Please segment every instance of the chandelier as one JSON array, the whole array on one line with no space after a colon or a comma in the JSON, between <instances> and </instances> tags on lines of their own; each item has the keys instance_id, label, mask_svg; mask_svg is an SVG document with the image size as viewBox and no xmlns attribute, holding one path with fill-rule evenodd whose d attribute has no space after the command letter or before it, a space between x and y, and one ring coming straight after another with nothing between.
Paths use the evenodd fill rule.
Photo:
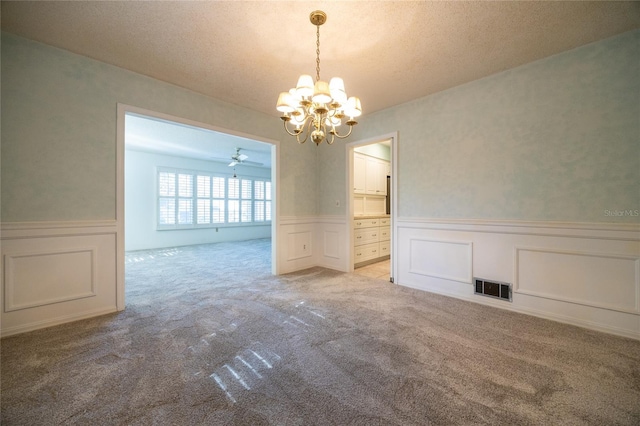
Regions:
<instances>
[{"instance_id":1,"label":"chandelier","mask_svg":"<svg viewBox=\"0 0 640 426\"><path fill-rule=\"evenodd\" d=\"M284 114L280 117L289 136L295 136L298 143L303 144L309 137L317 146L325 139L329 145L334 142L335 137L342 139L346 138L351 134L353 126L357 124L356 118L362 114L360 98L354 97L347 98L343 80L337 77L332 78L329 83L320 79L320 26L326 22L327 15L320 10L310 13L310 22L316 26L316 78L315 85L312 76L304 74L300 76L296 87L279 94L276 109ZM349 126L348 133L341 135L336 128L344 123Z\"/></svg>"}]
</instances>

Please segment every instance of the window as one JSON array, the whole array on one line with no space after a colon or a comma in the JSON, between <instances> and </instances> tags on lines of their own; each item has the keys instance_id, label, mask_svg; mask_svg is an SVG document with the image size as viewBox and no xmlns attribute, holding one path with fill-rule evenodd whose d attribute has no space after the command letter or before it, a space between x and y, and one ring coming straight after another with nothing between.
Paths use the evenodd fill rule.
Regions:
<instances>
[{"instance_id":1,"label":"window","mask_svg":"<svg viewBox=\"0 0 640 426\"><path fill-rule=\"evenodd\" d=\"M193 224L193 175L178 173L178 224Z\"/></svg>"},{"instance_id":2,"label":"window","mask_svg":"<svg viewBox=\"0 0 640 426\"><path fill-rule=\"evenodd\" d=\"M256 180L254 183L254 221L258 222L267 221L271 221L271 182L266 181Z\"/></svg>"},{"instance_id":3,"label":"window","mask_svg":"<svg viewBox=\"0 0 640 426\"><path fill-rule=\"evenodd\" d=\"M228 185L228 223L238 223L240 219L240 205L238 200L239 196L239 187L240 180L236 178L228 178Z\"/></svg>"},{"instance_id":4,"label":"window","mask_svg":"<svg viewBox=\"0 0 640 426\"><path fill-rule=\"evenodd\" d=\"M225 222L225 177L212 177L212 223L221 224Z\"/></svg>"},{"instance_id":5,"label":"window","mask_svg":"<svg viewBox=\"0 0 640 426\"><path fill-rule=\"evenodd\" d=\"M176 223L180 225L188 225L193 223L193 175L180 173L166 172L160 172L158 177L159 197L159 206L158 225L175 225Z\"/></svg>"},{"instance_id":6,"label":"window","mask_svg":"<svg viewBox=\"0 0 640 426\"><path fill-rule=\"evenodd\" d=\"M208 224L212 222L211 213L211 207L212 203L211 196L211 177L209 176L197 175L197 205L196 209L197 213L197 224Z\"/></svg>"},{"instance_id":7,"label":"window","mask_svg":"<svg viewBox=\"0 0 640 426\"><path fill-rule=\"evenodd\" d=\"M252 180L242 179L241 184L241 222L253 222L252 207L253 203Z\"/></svg>"},{"instance_id":8,"label":"window","mask_svg":"<svg viewBox=\"0 0 640 426\"><path fill-rule=\"evenodd\" d=\"M158 229L192 228L197 227L210 227L227 224L241 224L262 223L271 221L271 182L263 179L238 178L221 176L205 172L186 171L161 168L158 172Z\"/></svg>"}]
</instances>

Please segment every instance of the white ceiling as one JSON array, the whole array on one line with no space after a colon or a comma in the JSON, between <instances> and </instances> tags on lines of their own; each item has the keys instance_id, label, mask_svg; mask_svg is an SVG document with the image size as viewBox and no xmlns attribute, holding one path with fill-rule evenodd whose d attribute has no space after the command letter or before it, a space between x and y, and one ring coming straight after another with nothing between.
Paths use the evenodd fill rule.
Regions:
<instances>
[{"instance_id":1,"label":"white ceiling","mask_svg":"<svg viewBox=\"0 0 640 426\"><path fill-rule=\"evenodd\" d=\"M219 162L229 164L232 160L231 156L236 154L236 149L240 147L240 153L250 157L244 162L244 166L271 168L271 145L237 136L183 124L135 114L127 114L125 118L125 145L126 149Z\"/></svg>"},{"instance_id":2,"label":"white ceiling","mask_svg":"<svg viewBox=\"0 0 640 426\"><path fill-rule=\"evenodd\" d=\"M295 86L299 74L315 74L316 28L308 20L309 13L319 8L327 13L328 20L321 28L321 77L325 80L337 75L344 79L348 95L360 96L365 115L592 42L640 27L640 2L524 2L462 1L442 2L420 1L110 1L31 2L2 0L1 5L1 30L65 49L235 104L276 116L275 104L279 92Z\"/></svg>"}]
</instances>

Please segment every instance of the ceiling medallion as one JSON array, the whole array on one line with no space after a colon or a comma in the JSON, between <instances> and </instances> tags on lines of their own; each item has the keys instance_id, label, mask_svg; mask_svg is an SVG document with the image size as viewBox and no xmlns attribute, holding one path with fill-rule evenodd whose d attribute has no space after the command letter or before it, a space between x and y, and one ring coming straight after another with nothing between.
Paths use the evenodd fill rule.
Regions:
<instances>
[{"instance_id":1,"label":"ceiling medallion","mask_svg":"<svg viewBox=\"0 0 640 426\"><path fill-rule=\"evenodd\" d=\"M284 114L280 117L283 121L285 129L289 135L295 136L298 143L302 144L310 137L317 146L325 139L329 145L334 142L335 137L342 139L346 138L351 134L353 126L357 124L356 118L362 114L361 100L357 97L347 98L343 80L338 77L332 78L329 83L320 80L320 26L326 22L327 17L325 13L319 10L310 13L310 22L316 26L316 80L314 85L313 78L309 75L301 75L298 80L297 86L279 95L276 109ZM340 136L337 127L344 123L350 128L346 134Z\"/></svg>"}]
</instances>

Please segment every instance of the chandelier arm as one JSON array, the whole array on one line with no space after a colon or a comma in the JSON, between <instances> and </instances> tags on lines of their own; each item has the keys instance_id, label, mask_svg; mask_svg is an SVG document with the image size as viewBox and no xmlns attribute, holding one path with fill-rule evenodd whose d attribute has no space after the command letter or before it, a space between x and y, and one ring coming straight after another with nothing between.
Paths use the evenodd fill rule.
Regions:
<instances>
[{"instance_id":1,"label":"chandelier arm","mask_svg":"<svg viewBox=\"0 0 640 426\"><path fill-rule=\"evenodd\" d=\"M309 134L307 131L303 140L300 140L300 134L296 135L296 139L298 143L299 144L303 144L307 141Z\"/></svg>"},{"instance_id":2,"label":"chandelier arm","mask_svg":"<svg viewBox=\"0 0 640 426\"><path fill-rule=\"evenodd\" d=\"M322 120L322 131L323 131L325 135L325 139L330 146L333 142L333 138L332 136L330 141L329 136L331 134L333 134L334 126L332 123L329 130L327 130L327 120L329 120L329 116L327 112L326 114L323 115Z\"/></svg>"},{"instance_id":3,"label":"chandelier arm","mask_svg":"<svg viewBox=\"0 0 640 426\"><path fill-rule=\"evenodd\" d=\"M313 115L309 115L306 125L307 129L307 133L310 134L312 133L312 127L315 127L314 122L314 117Z\"/></svg>"},{"instance_id":4,"label":"chandelier arm","mask_svg":"<svg viewBox=\"0 0 640 426\"><path fill-rule=\"evenodd\" d=\"M348 133L344 135L340 135L337 131L334 131L333 134L340 139L344 139L348 137L352 133L353 127L352 125L349 125L349 129Z\"/></svg>"},{"instance_id":5,"label":"chandelier arm","mask_svg":"<svg viewBox=\"0 0 640 426\"><path fill-rule=\"evenodd\" d=\"M298 143L302 144L306 142L308 138L310 133L308 129L305 133L304 128L305 126L310 127L306 125L309 121L307 116L307 118L305 122L304 122L302 126L302 130L295 132L297 131L291 132L287 126L287 121L284 122L284 127L287 133L291 136L295 136ZM300 140L300 135L303 134L304 132L304 139Z\"/></svg>"},{"instance_id":6,"label":"chandelier arm","mask_svg":"<svg viewBox=\"0 0 640 426\"><path fill-rule=\"evenodd\" d=\"M287 133L291 136L297 136L298 134L294 132L291 132L287 126L287 121L283 121L284 125L284 127Z\"/></svg>"},{"instance_id":7,"label":"chandelier arm","mask_svg":"<svg viewBox=\"0 0 640 426\"><path fill-rule=\"evenodd\" d=\"M301 132L296 135L296 139L299 144L301 144L305 143L308 139L311 133L311 125L312 121L310 116L307 116L303 125L302 124L302 128ZM300 141L300 135L304 134L304 139Z\"/></svg>"},{"instance_id":8,"label":"chandelier arm","mask_svg":"<svg viewBox=\"0 0 640 426\"><path fill-rule=\"evenodd\" d=\"M334 131L330 132L331 136L330 140L328 136L325 138L327 142L327 144L332 145L334 142L336 133Z\"/></svg>"}]
</instances>

